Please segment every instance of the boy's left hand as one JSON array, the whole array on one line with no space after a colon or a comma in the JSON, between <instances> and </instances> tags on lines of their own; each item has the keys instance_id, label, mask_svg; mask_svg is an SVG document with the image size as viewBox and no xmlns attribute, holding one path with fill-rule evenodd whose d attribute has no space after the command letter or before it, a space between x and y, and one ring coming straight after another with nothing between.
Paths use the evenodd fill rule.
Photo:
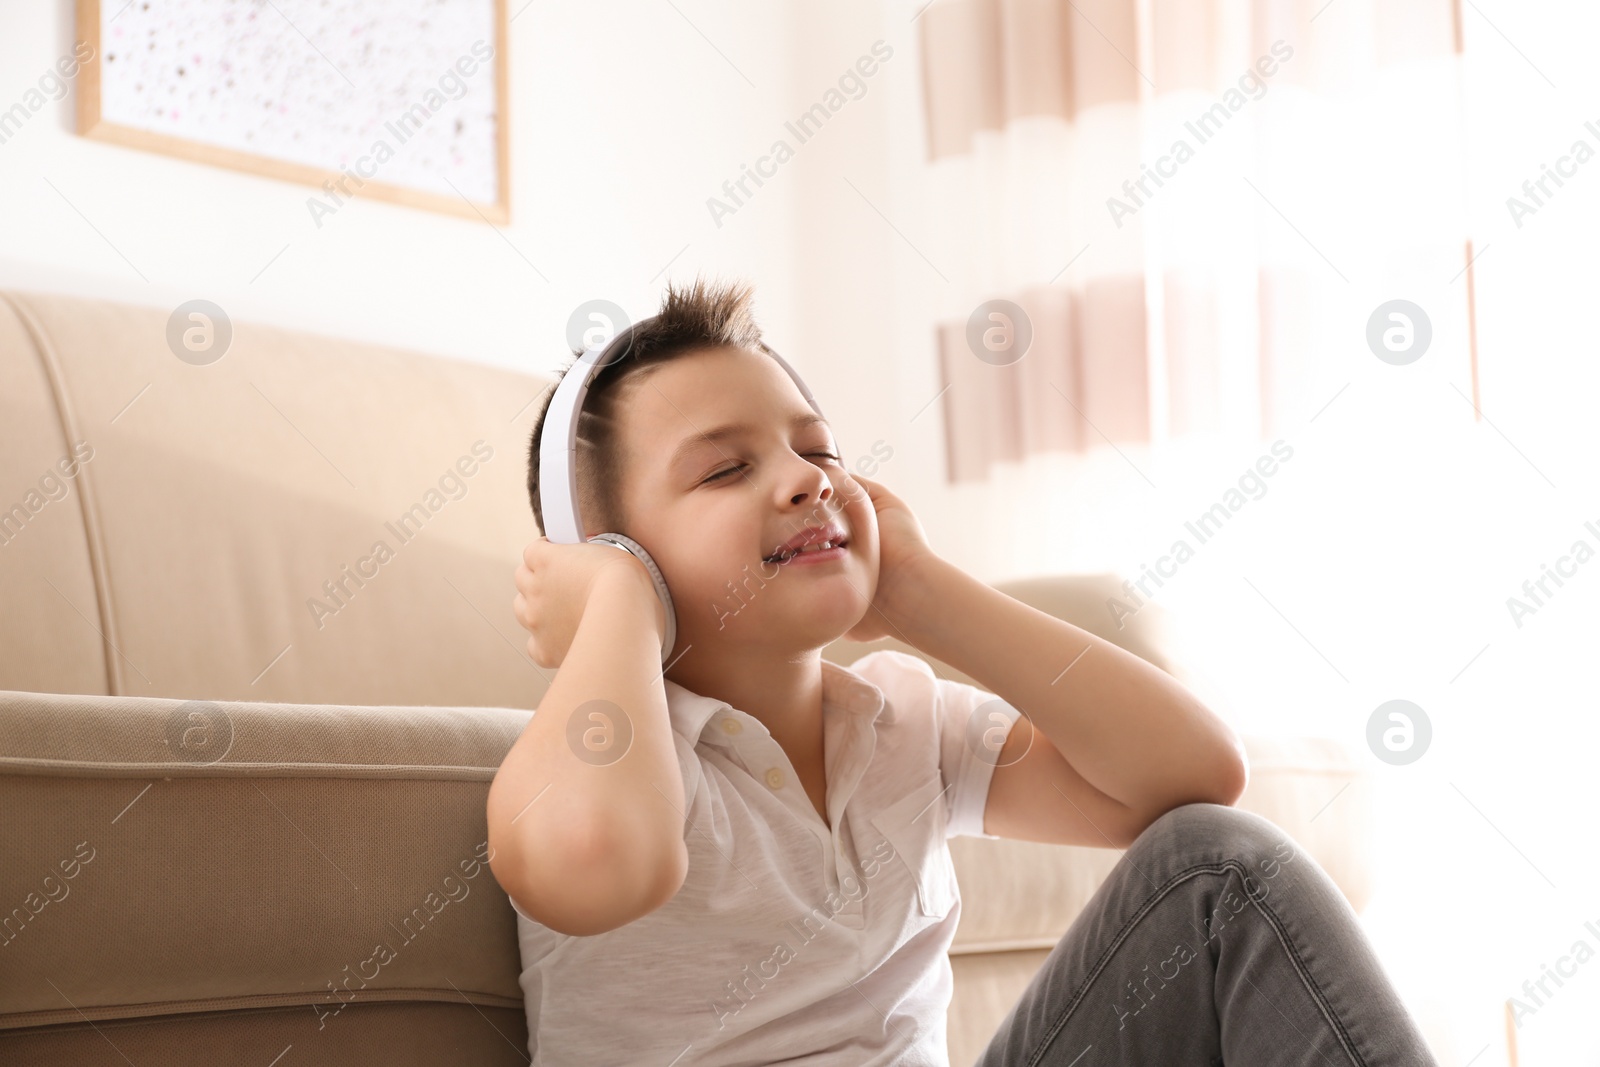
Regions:
<instances>
[{"instance_id":1,"label":"boy's left hand","mask_svg":"<svg viewBox=\"0 0 1600 1067\"><path fill-rule=\"evenodd\" d=\"M918 569L935 558L920 522L906 503L878 482L852 473L850 477L867 492L876 514L879 534L879 575L873 603L859 623L844 635L851 641L867 642L890 636L906 639L900 631L901 620L907 617L918 591Z\"/></svg>"}]
</instances>

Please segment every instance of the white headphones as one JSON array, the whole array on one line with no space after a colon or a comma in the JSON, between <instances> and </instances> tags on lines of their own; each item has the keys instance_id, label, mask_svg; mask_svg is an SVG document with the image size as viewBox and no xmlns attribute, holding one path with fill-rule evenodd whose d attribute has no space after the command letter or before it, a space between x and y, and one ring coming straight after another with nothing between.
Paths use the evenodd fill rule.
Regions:
<instances>
[{"instance_id":1,"label":"white headphones","mask_svg":"<svg viewBox=\"0 0 1600 1067\"><path fill-rule=\"evenodd\" d=\"M577 457L576 444L579 416L590 385L603 366L626 357L636 331L654 319L646 319L621 331L605 345L590 345L558 384L546 413L539 445L540 501L546 536L553 543L576 544L583 539L577 492ZM676 621L673 601L662 573L643 546L620 533L608 532L587 539L592 543L609 543L636 556L648 570L665 608L666 628L663 636L662 661L666 662L676 641ZM764 342L757 345L786 371L813 410L822 415L820 405L794 369Z\"/></svg>"}]
</instances>

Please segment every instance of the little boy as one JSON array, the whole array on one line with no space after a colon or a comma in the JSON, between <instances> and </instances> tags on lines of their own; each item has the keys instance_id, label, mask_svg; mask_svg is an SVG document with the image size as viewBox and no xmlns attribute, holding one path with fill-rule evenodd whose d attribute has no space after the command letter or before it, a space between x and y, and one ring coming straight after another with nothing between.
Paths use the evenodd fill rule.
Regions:
<instances>
[{"instance_id":1,"label":"little boy","mask_svg":"<svg viewBox=\"0 0 1600 1067\"><path fill-rule=\"evenodd\" d=\"M488 796L491 868L516 907L534 1065L947 1065L945 1019L953 985L949 951L962 908L946 839L960 835L1124 848L1172 809L1234 804L1247 782L1242 746L1229 728L1167 674L1129 652L1007 597L936 556L907 505L877 482L852 473L828 423L817 416L785 371L760 350L747 287L695 284L669 292L626 356L597 375L580 416L578 476L585 533L621 532L642 544L658 564L676 602L677 638L663 665L664 608L642 563L609 544L532 542L517 573L516 612L537 665L560 668L532 720L506 757ZM821 649L842 636L863 642L892 636L978 680L983 689L938 678L918 656L880 649L844 668L821 658ZM1008 1024L1027 1056L1054 1037L1029 1031L1022 1008L1061 1010L1043 972ZM528 492L542 531L538 477L541 412L530 441ZM1198 980L1188 1004L1216 1014L1211 989ZM1239 836L1188 833L1207 848L1237 847ZM1184 1022L1183 1041L1200 1040L1201 1027Z\"/></svg>"}]
</instances>

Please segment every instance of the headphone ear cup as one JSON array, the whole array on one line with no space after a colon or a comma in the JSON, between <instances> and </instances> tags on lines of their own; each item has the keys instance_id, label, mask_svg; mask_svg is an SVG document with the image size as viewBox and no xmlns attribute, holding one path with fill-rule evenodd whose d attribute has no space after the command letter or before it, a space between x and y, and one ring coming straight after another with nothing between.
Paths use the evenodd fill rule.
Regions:
<instances>
[{"instance_id":1,"label":"headphone ear cup","mask_svg":"<svg viewBox=\"0 0 1600 1067\"><path fill-rule=\"evenodd\" d=\"M641 561L653 580L657 593L665 608L665 631L663 635L662 662L666 662L676 641L675 608L667 585L659 569L650 555L639 543L619 533L607 532L589 538L588 543L608 543L629 552Z\"/></svg>"}]
</instances>

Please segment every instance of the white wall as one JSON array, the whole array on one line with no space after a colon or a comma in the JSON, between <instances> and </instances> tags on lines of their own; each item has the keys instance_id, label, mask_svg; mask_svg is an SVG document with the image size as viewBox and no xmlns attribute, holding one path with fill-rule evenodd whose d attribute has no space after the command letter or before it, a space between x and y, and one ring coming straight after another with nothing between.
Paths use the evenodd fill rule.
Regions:
<instances>
[{"instance_id":1,"label":"white wall","mask_svg":"<svg viewBox=\"0 0 1600 1067\"><path fill-rule=\"evenodd\" d=\"M780 337L792 321L791 185L774 182L719 230L703 203L769 136L789 91L790 53L784 9L699 3L628 2L586 5L513 0L510 36L512 221L497 232L484 223L357 198L317 227L305 204L315 189L77 137L71 95L46 107L0 148L0 285L82 293L166 308L192 298L212 299L235 319L261 321L535 371L551 370L563 360L566 318L580 302L604 296L638 316L650 313L667 278L690 278L698 269L755 282L762 317ZM0 110L18 101L75 40L73 3L0 0ZM281 4L291 19L298 0Z\"/></svg>"}]
</instances>

